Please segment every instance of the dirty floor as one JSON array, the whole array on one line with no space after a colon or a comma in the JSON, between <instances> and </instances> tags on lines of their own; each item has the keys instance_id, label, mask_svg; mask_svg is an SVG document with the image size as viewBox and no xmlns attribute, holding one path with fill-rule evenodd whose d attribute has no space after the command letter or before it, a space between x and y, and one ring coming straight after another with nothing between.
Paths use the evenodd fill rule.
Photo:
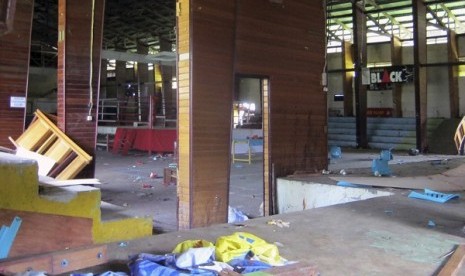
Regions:
<instances>
[{"instance_id":1,"label":"dirty floor","mask_svg":"<svg viewBox=\"0 0 465 276\"><path fill-rule=\"evenodd\" d=\"M242 223L217 225L205 228L172 232L175 228L176 189L174 185L163 186L162 179L150 178L151 170L160 175L160 169L172 162L169 156L161 160L139 153L126 157L114 156L105 152L99 152L97 159L97 177L101 179L103 199L120 209L120 215L152 216L158 232L169 232L142 239L110 244L110 256L115 262L97 269L119 269L130 254L149 253L163 254L171 251L176 244L187 239L206 239L214 242L219 236L228 235L236 231L247 231L278 245L281 255L290 260L310 262L317 265L322 275L435 275L450 256L457 244L465 243L465 201L460 191L461 197L442 204L430 201L408 198L411 189L381 188L393 192L392 196L374 198L366 200L268 217L261 217ZM406 153L394 153L394 159L390 162L394 176L425 175L442 173L464 164L465 158L458 156L430 155L410 156ZM338 176L343 169L347 175L370 176L371 159L379 157L379 152L366 152L350 151L343 153L342 158L329 162L330 175L316 174L310 176L314 182L335 184L331 177ZM238 171L235 177L243 181L236 191L248 193L237 197L237 201L231 200L241 210L252 215L259 215L257 208L261 202L259 186L250 194L252 181L260 182L260 165L241 163L232 166L232 172ZM280 219L289 223L289 227L280 227L267 223L272 219Z\"/></svg>"}]
</instances>

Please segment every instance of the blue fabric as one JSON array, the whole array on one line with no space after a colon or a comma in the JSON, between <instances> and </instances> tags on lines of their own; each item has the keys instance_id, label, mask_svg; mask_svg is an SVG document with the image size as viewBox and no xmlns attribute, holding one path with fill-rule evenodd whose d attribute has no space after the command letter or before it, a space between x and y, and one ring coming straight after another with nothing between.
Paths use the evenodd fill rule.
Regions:
<instances>
[{"instance_id":1,"label":"blue fabric","mask_svg":"<svg viewBox=\"0 0 465 276\"><path fill-rule=\"evenodd\" d=\"M176 267L175 264L176 259L174 254L158 255L149 254L145 253L142 253L132 258L129 264L131 275L144 276L179 276L190 275L213 276L217 275L213 272L212 272L196 268L194 268L187 270L182 270Z\"/></svg>"},{"instance_id":2,"label":"blue fabric","mask_svg":"<svg viewBox=\"0 0 465 276\"><path fill-rule=\"evenodd\" d=\"M242 274L254 272L264 270L272 267L272 266L266 263L259 261L255 260L237 259L232 259L228 264L232 266L236 272L242 273Z\"/></svg>"}]
</instances>

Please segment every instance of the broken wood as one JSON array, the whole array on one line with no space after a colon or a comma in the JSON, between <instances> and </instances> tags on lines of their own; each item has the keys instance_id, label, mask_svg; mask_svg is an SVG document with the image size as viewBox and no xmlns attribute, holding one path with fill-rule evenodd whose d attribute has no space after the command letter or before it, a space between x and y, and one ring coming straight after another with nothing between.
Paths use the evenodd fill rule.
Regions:
<instances>
[{"instance_id":1,"label":"broken wood","mask_svg":"<svg viewBox=\"0 0 465 276\"><path fill-rule=\"evenodd\" d=\"M465 244L462 244L458 246L453 254L438 274L438 276L452 276L457 275L457 274L461 267L464 259L465 257Z\"/></svg>"},{"instance_id":2,"label":"broken wood","mask_svg":"<svg viewBox=\"0 0 465 276\"><path fill-rule=\"evenodd\" d=\"M52 169L48 175L62 180L74 178L83 168L91 162L92 158L93 157L88 154L61 131L47 115L38 110L36 110L34 119L27 129L16 141L12 141L17 147L21 147L25 149L47 157L53 160L57 165Z\"/></svg>"}]
</instances>

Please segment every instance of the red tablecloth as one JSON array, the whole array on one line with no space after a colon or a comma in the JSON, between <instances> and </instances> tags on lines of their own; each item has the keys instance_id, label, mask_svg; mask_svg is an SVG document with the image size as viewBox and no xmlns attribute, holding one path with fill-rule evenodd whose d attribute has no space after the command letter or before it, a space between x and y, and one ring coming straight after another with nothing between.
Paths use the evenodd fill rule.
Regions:
<instances>
[{"instance_id":1,"label":"red tablecloth","mask_svg":"<svg viewBox=\"0 0 465 276\"><path fill-rule=\"evenodd\" d=\"M177 139L177 134L176 129L152 129L130 128L124 128L124 132L128 133L132 132L135 136L131 148L139 150L155 152L174 152L174 143ZM122 128L118 128L116 132L120 134L123 130Z\"/></svg>"}]
</instances>

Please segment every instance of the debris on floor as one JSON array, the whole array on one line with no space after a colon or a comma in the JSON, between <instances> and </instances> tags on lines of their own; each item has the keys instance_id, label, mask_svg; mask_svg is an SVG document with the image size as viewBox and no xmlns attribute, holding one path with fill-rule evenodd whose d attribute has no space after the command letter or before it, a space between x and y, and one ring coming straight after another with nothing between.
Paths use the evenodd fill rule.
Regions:
<instances>
[{"instance_id":1,"label":"debris on floor","mask_svg":"<svg viewBox=\"0 0 465 276\"><path fill-rule=\"evenodd\" d=\"M228 207L228 223L232 223L241 222L245 221L249 219L244 213L236 208L229 206Z\"/></svg>"},{"instance_id":2,"label":"debris on floor","mask_svg":"<svg viewBox=\"0 0 465 276\"><path fill-rule=\"evenodd\" d=\"M330 149L330 158L333 159L338 159L342 157L342 151L340 147L336 146L331 146Z\"/></svg>"},{"instance_id":3,"label":"debris on floor","mask_svg":"<svg viewBox=\"0 0 465 276\"><path fill-rule=\"evenodd\" d=\"M389 176L391 175L391 171L388 165L389 161L393 160L393 156L391 152L391 150L382 150L380 154L380 157L376 159L373 159L372 164L372 171L374 176Z\"/></svg>"},{"instance_id":4,"label":"debris on floor","mask_svg":"<svg viewBox=\"0 0 465 276\"><path fill-rule=\"evenodd\" d=\"M278 220L274 219L271 220L266 223L269 225L275 225L281 228L286 227L286 228L290 227L290 222L283 221L279 219Z\"/></svg>"},{"instance_id":5,"label":"debris on floor","mask_svg":"<svg viewBox=\"0 0 465 276\"><path fill-rule=\"evenodd\" d=\"M180 243L175 247L171 253L156 255L158 254L140 253L129 257L128 264L130 275L157 275L161 276L176 275L217 275L222 272L233 272L237 274L243 274L257 272L278 266L283 266L294 263L288 261L280 256L278 246L276 244L269 243L257 236L246 232L236 232L230 235L218 237L215 244L206 240L187 240ZM106 272L98 276L123 276L127 274L121 272ZM74 276L91 276L95 275L91 273L70 274Z\"/></svg>"},{"instance_id":6,"label":"debris on floor","mask_svg":"<svg viewBox=\"0 0 465 276\"><path fill-rule=\"evenodd\" d=\"M427 200L439 203L444 203L452 199L456 199L460 197L458 194L449 194L437 192L429 189L424 189L424 193L423 194L415 191L412 191L408 196L409 198L413 198Z\"/></svg>"}]
</instances>

